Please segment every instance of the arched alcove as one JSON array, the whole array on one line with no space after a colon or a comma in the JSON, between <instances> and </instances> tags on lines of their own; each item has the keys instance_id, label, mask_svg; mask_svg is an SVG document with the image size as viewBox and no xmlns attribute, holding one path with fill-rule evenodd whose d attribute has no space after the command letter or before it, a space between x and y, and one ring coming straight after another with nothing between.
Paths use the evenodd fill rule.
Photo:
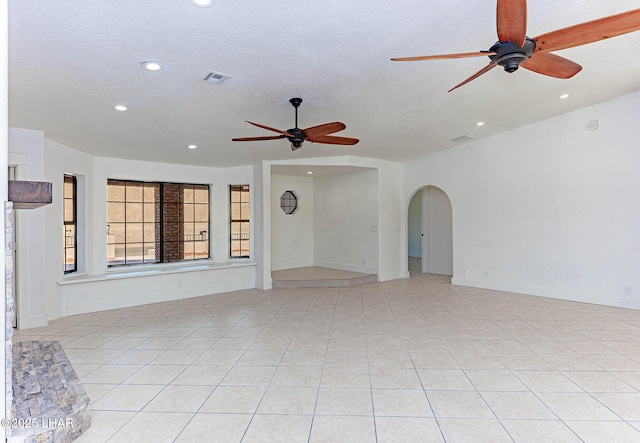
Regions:
<instances>
[{"instance_id":1,"label":"arched alcove","mask_svg":"<svg viewBox=\"0 0 640 443\"><path fill-rule=\"evenodd\" d=\"M417 272L449 275L453 275L452 211L452 206L449 198L443 190L435 186L425 186L415 192L409 202L407 212L407 236L408 268L410 272Z\"/></svg>"}]
</instances>

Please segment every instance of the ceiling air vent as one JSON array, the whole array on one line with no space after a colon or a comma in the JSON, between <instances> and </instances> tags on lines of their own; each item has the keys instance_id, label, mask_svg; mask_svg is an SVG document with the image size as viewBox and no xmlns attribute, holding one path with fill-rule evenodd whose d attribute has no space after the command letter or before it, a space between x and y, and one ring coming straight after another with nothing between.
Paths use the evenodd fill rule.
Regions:
<instances>
[{"instance_id":1,"label":"ceiling air vent","mask_svg":"<svg viewBox=\"0 0 640 443\"><path fill-rule=\"evenodd\" d=\"M203 81L206 82L218 85L225 83L229 78L230 80L231 76L224 74L212 71L210 71L204 76Z\"/></svg>"},{"instance_id":2,"label":"ceiling air vent","mask_svg":"<svg viewBox=\"0 0 640 443\"><path fill-rule=\"evenodd\" d=\"M474 137L468 135L464 135L459 137L458 137L451 140L452 141L460 143L475 139L474 138Z\"/></svg>"}]
</instances>

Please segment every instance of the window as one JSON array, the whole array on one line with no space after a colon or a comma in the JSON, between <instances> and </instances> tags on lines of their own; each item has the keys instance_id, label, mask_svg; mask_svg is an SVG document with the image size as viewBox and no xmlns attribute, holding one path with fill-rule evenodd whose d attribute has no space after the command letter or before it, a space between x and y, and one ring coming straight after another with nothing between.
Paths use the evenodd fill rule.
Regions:
<instances>
[{"instance_id":1,"label":"window","mask_svg":"<svg viewBox=\"0 0 640 443\"><path fill-rule=\"evenodd\" d=\"M297 207L297 198L294 192L287 190L282 195L280 199L280 205L285 214L290 215L296 211Z\"/></svg>"},{"instance_id":2,"label":"window","mask_svg":"<svg viewBox=\"0 0 640 443\"><path fill-rule=\"evenodd\" d=\"M107 252L108 266L171 262L209 258L209 185L108 180L107 193Z\"/></svg>"},{"instance_id":3,"label":"window","mask_svg":"<svg viewBox=\"0 0 640 443\"><path fill-rule=\"evenodd\" d=\"M64 267L64 273L77 272L77 182L76 177L71 175L64 175L63 190L63 209L64 213L63 217L64 237L63 247Z\"/></svg>"},{"instance_id":4,"label":"window","mask_svg":"<svg viewBox=\"0 0 640 443\"><path fill-rule=\"evenodd\" d=\"M205 185L182 185L183 202L181 204L184 212L184 260L190 259L209 258L209 188Z\"/></svg>"},{"instance_id":5,"label":"window","mask_svg":"<svg viewBox=\"0 0 640 443\"><path fill-rule=\"evenodd\" d=\"M230 258L248 258L250 255L250 198L249 185L230 185Z\"/></svg>"}]
</instances>

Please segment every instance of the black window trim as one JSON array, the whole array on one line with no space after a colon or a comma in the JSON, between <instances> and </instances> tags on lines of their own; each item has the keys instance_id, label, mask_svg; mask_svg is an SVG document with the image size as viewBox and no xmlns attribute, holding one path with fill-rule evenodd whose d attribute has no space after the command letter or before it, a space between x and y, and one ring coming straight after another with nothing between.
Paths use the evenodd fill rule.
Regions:
<instances>
[{"instance_id":1,"label":"black window trim","mask_svg":"<svg viewBox=\"0 0 640 443\"><path fill-rule=\"evenodd\" d=\"M74 273L78 271L78 246L77 248L78 230L77 203L77 177L72 174L63 174L63 224L65 231L65 244L63 245L64 259L64 274ZM65 220L66 214L64 202L65 203L67 199L64 191L64 187L68 178L72 179L72 193L73 209L72 213L73 220L69 221ZM66 234L67 226L73 226L73 247L74 254L73 269L67 269L67 250L70 249L67 245L67 238Z\"/></svg>"},{"instance_id":2,"label":"black window trim","mask_svg":"<svg viewBox=\"0 0 640 443\"><path fill-rule=\"evenodd\" d=\"M211 207L211 188L210 184L202 183L192 183L165 181L150 181L123 179L107 178L107 187L110 182L120 182L125 184L130 183L151 184L159 186L159 204L160 208L159 213L159 244L160 250L157 255L161 258L157 261L144 261L144 259L140 262L127 263L126 257L123 263L110 263L107 259L107 268L112 269L123 268L131 266L152 266L182 263L182 264L197 261L211 259L211 243L210 245L211 235L207 237L208 244L206 257L200 258L177 260L172 260L162 261L165 240L164 239L165 232L164 219L164 212L162 209L165 203L163 189L165 185L203 186L207 188L207 207L208 211L207 222L207 232L211 233L211 217L210 213ZM126 226L126 194L123 202L125 205L125 221L123 222ZM116 243L118 244L127 245L126 238L124 243ZM107 225L109 225L108 214L107 210ZM112 201L107 197L107 204ZM188 242L183 240L183 244ZM197 203L193 202L194 206Z\"/></svg>"},{"instance_id":3,"label":"black window trim","mask_svg":"<svg viewBox=\"0 0 640 443\"><path fill-rule=\"evenodd\" d=\"M250 217L246 219L244 218L234 219L232 207L234 203L238 204L244 202L233 202L232 198L233 194L234 188L242 188L246 187L249 195L249 205L251 202L251 186L248 184L230 184L229 187L229 248L228 250L230 259L249 259L251 252L247 255L233 255L232 245L234 240L231 226L232 227L233 223L246 223L250 225ZM249 251L251 251L251 238L245 239L240 238L235 240L241 242L245 241L249 243ZM242 247L240 247L240 251L242 251Z\"/></svg>"}]
</instances>

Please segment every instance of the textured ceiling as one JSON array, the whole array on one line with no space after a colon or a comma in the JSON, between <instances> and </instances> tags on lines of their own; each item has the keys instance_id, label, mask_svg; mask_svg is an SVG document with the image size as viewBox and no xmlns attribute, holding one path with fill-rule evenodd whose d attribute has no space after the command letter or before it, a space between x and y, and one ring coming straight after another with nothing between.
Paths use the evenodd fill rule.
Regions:
<instances>
[{"instance_id":1,"label":"textured ceiling","mask_svg":"<svg viewBox=\"0 0 640 443\"><path fill-rule=\"evenodd\" d=\"M463 135L480 138L640 89L640 31L557 53L582 65L584 70L568 81L550 78L521 69L511 75L497 68L452 93L446 91L487 64L484 58L404 63L389 61L393 57L486 50L496 41L495 0L355 0L347 1L269 0L219 0L210 8L197 8L186 0L9 0L9 124L13 127L43 130L49 139L95 155L208 166L233 166L261 161L348 155L403 161L460 145L450 140ZM559 28L640 7L638 0L580 0L569 2L530 0L528 6L528 36L534 36ZM274 135L243 122L249 120L285 130L294 126L294 110L287 100L295 95L304 98L298 114L300 128L336 121L345 122L347 129L337 134L361 139L355 147L305 143L303 148L292 153L286 140L233 143L231 137ZM209 69L232 76L220 87L202 81ZM143 60L157 60L164 65L160 72L145 72L139 67ZM120 102L132 108L121 114L111 108ZM563 91L573 94L566 100L555 99ZM197 144L199 149L187 150L186 144ZM487 122L483 127L475 127L477 121Z\"/></svg>"}]
</instances>

